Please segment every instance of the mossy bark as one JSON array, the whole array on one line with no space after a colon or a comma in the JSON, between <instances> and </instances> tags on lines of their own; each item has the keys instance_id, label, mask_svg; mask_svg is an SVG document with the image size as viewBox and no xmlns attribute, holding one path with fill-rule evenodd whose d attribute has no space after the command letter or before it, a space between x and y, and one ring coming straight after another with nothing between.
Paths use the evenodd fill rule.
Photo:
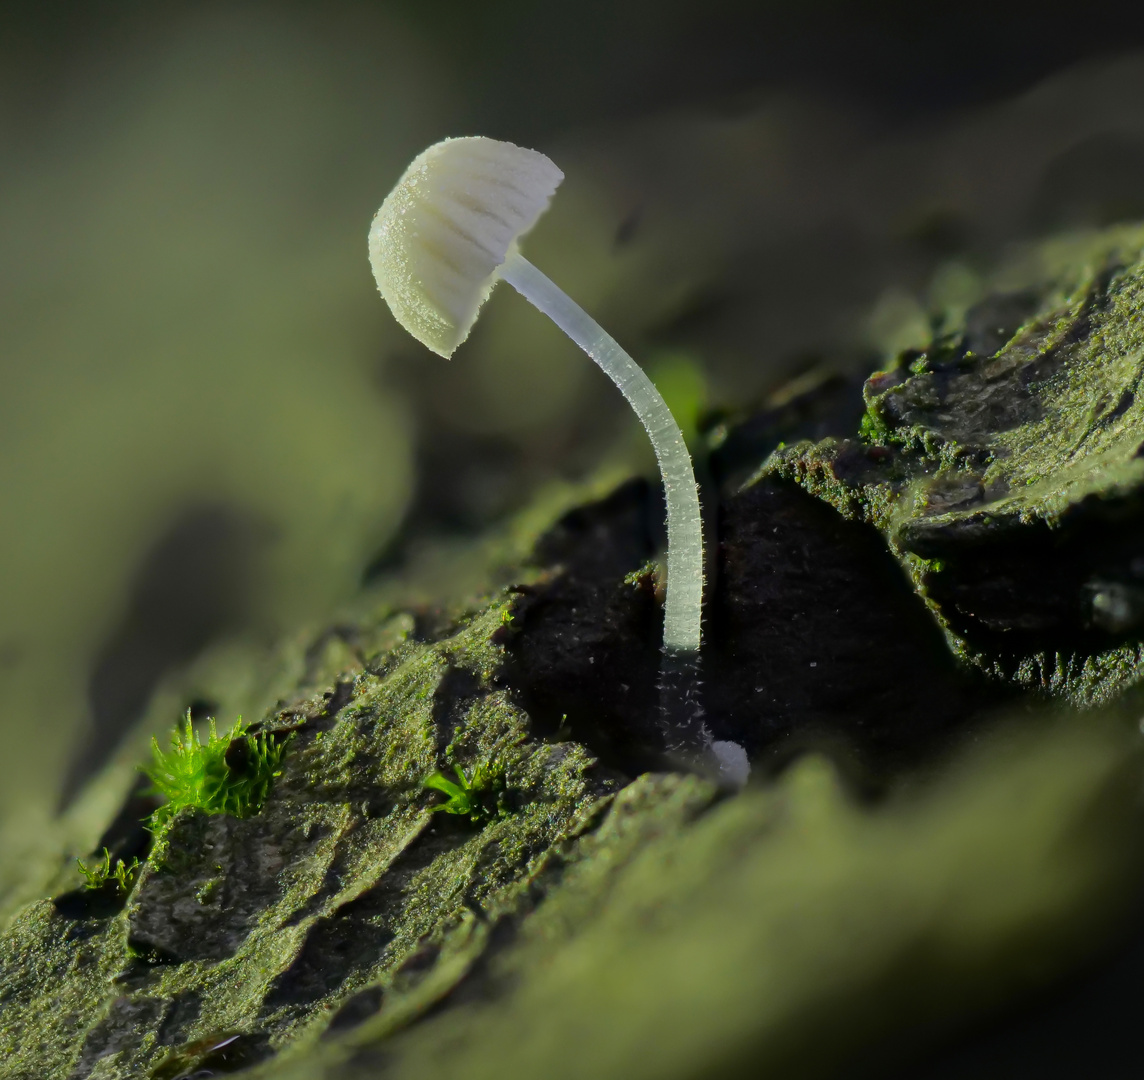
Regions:
<instances>
[{"instance_id":1,"label":"mossy bark","mask_svg":"<svg viewBox=\"0 0 1144 1080\"><path fill-rule=\"evenodd\" d=\"M179 694L261 705L255 730L292 734L282 771L260 813L243 820L182 809L155 844L137 820L147 809L127 762L107 768L9 893L0 945L0 1076L32 1080L245 1074L307 1080L386 1076L694 1078L743 1072L792 1077L874 1074L1076 969L1116 937L1135 898L1141 864L1141 753L1127 692L1139 680L1141 621L1133 617L1144 409L1136 400L1142 236L1124 231L1050 249L986 307L947 320L930 352L904 357L866 384L866 423L846 380L829 380L726 434L709 459L718 531L708 603L705 698L712 732L748 748L755 780L736 795L682 769L662 743L655 692L659 608L653 569L660 508L648 484L629 482L604 499L548 501L478 549L485 590L460 589L444 607L400 600L401 583L381 584L331 628L290 641L260 667L231 653L206 662L153 707L167 709ZM456 764L497 770L501 813L476 821L433 811L441 799L423 780ZM68 857L85 854L98 845L147 858L128 896L88 898Z\"/></svg>"}]
</instances>

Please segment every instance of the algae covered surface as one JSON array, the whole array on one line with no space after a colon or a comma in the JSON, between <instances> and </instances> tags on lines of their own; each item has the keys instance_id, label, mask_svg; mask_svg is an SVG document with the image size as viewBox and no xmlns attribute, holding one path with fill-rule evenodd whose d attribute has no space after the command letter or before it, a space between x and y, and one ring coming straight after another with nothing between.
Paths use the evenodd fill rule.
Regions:
<instances>
[{"instance_id":1,"label":"algae covered surface","mask_svg":"<svg viewBox=\"0 0 1144 1080\"><path fill-rule=\"evenodd\" d=\"M434 577L433 555L377 584L335 622L263 654L220 651L174 681L152 703L174 721L186 706L210 700L224 730L240 711L256 734L285 748L260 812L239 818L184 807L153 835L139 821L156 806L134 769L145 747L130 742L0 893L0 1076L26 1080L244 1075L299 1080L445 1076L515 1078L889 1075L988 1016L1045 991L1116 945L1139 896L1144 772L1135 694L1141 633L1136 617L1141 411L1136 392L1143 234L1125 231L1059 242L1006 269L977 308L935 314L930 349L903 354L866 382L862 426L835 382L809 383L796 416L786 405L725 434L708 459L715 524L705 663L709 725L747 748L755 769L747 788L733 793L683 769L656 741L658 500L642 481L544 498L503 532L438 558L473 560L467 582L433 604L410 581ZM87 889L72 859L103 851L143 864L126 889ZM444 796L424 781L457 770L488 785L481 813L439 813Z\"/></svg>"}]
</instances>

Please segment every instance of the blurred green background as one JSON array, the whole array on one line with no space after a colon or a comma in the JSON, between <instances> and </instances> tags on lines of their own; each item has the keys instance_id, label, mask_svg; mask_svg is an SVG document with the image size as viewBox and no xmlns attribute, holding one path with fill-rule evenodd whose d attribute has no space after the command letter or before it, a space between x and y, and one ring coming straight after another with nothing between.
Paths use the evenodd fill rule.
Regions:
<instances>
[{"instance_id":1,"label":"blurred green background","mask_svg":"<svg viewBox=\"0 0 1144 1080\"><path fill-rule=\"evenodd\" d=\"M381 200L414 153L445 135L481 133L538 147L562 165L568 180L527 246L529 255L605 324L658 377L680 410L747 409L793 375L825 362L861 370L888 349L925 341L931 304L971 304L981 272L1003 248L1050 231L1144 216L1144 16L1061 27L1021 6L706 2L336 2L321 4L6 4L0 18L0 719L8 762L0 795L0 846L11 854L111 753L164 678L222 640L269 640L299 623L322 618L433 535L469 536L521 505L546 478L581 475L609 456L646 470L651 460L605 380L524 303L497 293L469 342L450 364L425 352L398 329L376 295L366 260L365 229Z\"/></svg>"}]
</instances>

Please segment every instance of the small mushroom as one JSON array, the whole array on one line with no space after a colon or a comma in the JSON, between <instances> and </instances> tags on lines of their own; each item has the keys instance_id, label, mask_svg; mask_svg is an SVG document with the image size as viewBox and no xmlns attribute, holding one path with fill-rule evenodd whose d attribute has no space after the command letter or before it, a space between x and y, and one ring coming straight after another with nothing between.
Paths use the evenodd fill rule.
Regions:
<instances>
[{"instance_id":1,"label":"small mushroom","mask_svg":"<svg viewBox=\"0 0 1144 1080\"><path fill-rule=\"evenodd\" d=\"M747 769L745 755L735 744L714 744L702 717L698 673L704 576L702 522L692 463L680 429L655 386L629 355L582 309L519 252L519 240L535 225L564 176L560 169L542 153L483 137L445 139L419 154L384 201L369 231L370 260L379 289L399 323L431 350L447 358L464 342L493 286L502 278L554 322L609 376L630 403L648 434L660 467L666 495L668 544L661 685L661 725L667 750L700 755L729 783L742 784Z\"/></svg>"}]
</instances>

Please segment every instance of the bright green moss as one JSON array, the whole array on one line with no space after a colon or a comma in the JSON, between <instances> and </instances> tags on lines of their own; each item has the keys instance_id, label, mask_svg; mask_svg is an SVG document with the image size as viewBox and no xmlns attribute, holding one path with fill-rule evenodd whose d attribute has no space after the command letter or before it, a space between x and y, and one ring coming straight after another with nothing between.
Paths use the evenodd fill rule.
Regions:
<instances>
[{"instance_id":1,"label":"bright green moss","mask_svg":"<svg viewBox=\"0 0 1144 1080\"><path fill-rule=\"evenodd\" d=\"M267 796L274 778L281 774L280 767L289 739L278 741L265 733L248 734L240 716L228 733L220 737L217 733L214 719L210 719L208 739L202 743L195 731L188 711L183 731L177 727L172 734L170 752L162 752L156 739L152 740L153 762L142 768L152 782L151 792L163 796L167 801L151 815L151 827L158 832L184 807L195 807L209 814L224 814L238 818L248 817L258 812Z\"/></svg>"},{"instance_id":2,"label":"bright green moss","mask_svg":"<svg viewBox=\"0 0 1144 1080\"><path fill-rule=\"evenodd\" d=\"M432 808L436 811L468 817L473 824L478 825L492 819L507 817L508 811L505 801L505 781L503 768L493 765L475 765L470 776L466 775L461 765L455 764L453 769L458 781L450 780L443 772L437 771L424 781L424 787L440 791L448 796L447 801Z\"/></svg>"}]
</instances>

